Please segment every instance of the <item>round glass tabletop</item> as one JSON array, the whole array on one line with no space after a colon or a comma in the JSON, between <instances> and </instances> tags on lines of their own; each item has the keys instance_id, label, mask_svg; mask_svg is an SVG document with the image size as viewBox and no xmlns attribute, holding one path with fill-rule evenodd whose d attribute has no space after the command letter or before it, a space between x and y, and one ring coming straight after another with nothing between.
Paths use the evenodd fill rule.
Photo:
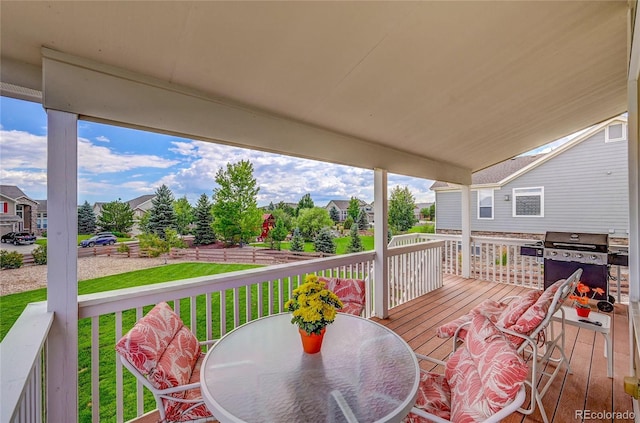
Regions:
<instances>
[{"instance_id":1,"label":"round glass tabletop","mask_svg":"<svg viewBox=\"0 0 640 423\"><path fill-rule=\"evenodd\" d=\"M387 422L400 421L409 411L415 402L419 380L419 367L413 352L406 342L394 332L375 322L355 316L339 313L334 323L327 327L321 353L309 355L303 352L298 328L290 323L291 314L283 313L254 320L227 334L207 353L201 368L202 395L215 417L222 422Z\"/></svg>"}]
</instances>

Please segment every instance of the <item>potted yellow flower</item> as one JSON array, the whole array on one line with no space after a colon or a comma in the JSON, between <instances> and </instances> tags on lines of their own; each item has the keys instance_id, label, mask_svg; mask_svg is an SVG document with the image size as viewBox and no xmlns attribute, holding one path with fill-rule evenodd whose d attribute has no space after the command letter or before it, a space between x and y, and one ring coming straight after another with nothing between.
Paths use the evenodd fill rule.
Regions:
<instances>
[{"instance_id":1,"label":"potted yellow flower","mask_svg":"<svg viewBox=\"0 0 640 423\"><path fill-rule=\"evenodd\" d=\"M298 325L305 352L313 354L319 352L322 344L322 340L327 326L335 320L337 309L341 309L343 305L339 298L332 292L326 288L325 283L319 281L317 275L307 275L304 283L294 290L292 298L285 303L285 309L292 313L291 323Z\"/></svg>"}]
</instances>

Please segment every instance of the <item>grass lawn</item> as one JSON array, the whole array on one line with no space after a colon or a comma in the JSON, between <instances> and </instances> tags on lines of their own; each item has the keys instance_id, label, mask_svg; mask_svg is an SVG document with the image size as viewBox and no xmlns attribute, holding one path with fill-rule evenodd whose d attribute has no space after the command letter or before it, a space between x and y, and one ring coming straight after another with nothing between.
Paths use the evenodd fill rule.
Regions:
<instances>
[{"instance_id":1,"label":"grass lawn","mask_svg":"<svg viewBox=\"0 0 640 423\"><path fill-rule=\"evenodd\" d=\"M83 281L79 283L78 294L85 294L202 276L211 275L259 267L254 265L198 263L183 263L163 266ZM99 318L100 359L100 421L115 421L115 349L115 315L106 315ZM79 408L80 422L91 422L91 319L81 319L79 323L79 367L78 371L79 385ZM13 294L0 297L0 339L3 338L28 303L46 300L46 288ZM135 417L135 378L124 370L125 396L125 421ZM205 340L206 324L205 295L196 298L197 310L196 336L201 340ZM213 293L212 300L214 338L220 337L220 293ZM233 328L233 290L225 292L227 332ZM135 311L125 311L122 315L124 335L136 321ZM188 298L180 302L180 314L186 325L190 325L190 303ZM241 323L246 321L245 303L246 288L239 288L238 295L240 307ZM257 312L257 284L252 289L252 314L255 318ZM155 409L155 403L150 393L145 392L145 409ZM278 298L277 291L278 286L274 282L275 298ZM266 294L268 286L266 281L262 285ZM266 309L269 296L265 295L264 304ZM144 314L152 307L144 307Z\"/></svg>"}]
</instances>

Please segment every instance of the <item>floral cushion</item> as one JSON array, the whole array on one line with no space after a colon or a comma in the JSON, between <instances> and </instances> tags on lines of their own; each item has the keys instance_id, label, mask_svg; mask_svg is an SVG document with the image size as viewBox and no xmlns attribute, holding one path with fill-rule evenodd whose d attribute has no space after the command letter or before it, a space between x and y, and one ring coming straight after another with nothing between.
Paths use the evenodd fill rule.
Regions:
<instances>
[{"instance_id":1,"label":"floral cushion","mask_svg":"<svg viewBox=\"0 0 640 423\"><path fill-rule=\"evenodd\" d=\"M206 421L215 421L211 413L204 403L198 405L193 407L194 403L172 402L174 401L163 400L165 406L166 420L178 422L211 418ZM196 383L200 381L200 369L204 355L203 353L195 363L189 383ZM203 399L199 387L185 392L183 398L185 400L193 400L198 401Z\"/></svg>"},{"instance_id":2,"label":"floral cushion","mask_svg":"<svg viewBox=\"0 0 640 423\"><path fill-rule=\"evenodd\" d=\"M365 305L365 280L355 279L329 278L319 277L319 281L324 282L329 290L335 293L339 297L343 304L343 308L339 312L357 315L361 315Z\"/></svg>"},{"instance_id":3,"label":"floral cushion","mask_svg":"<svg viewBox=\"0 0 640 423\"><path fill-rule=\"evenodd\" d=\"M448 420L450 419L451 403L451 396L449 386L444 375L428 372L421 372L421 377L419 387L418 396L416 402L415 407L423 410L427 412ZM425 423L431 421L414 413L409 413L402 422L405 423Z\"/></svg>"},{"instance_id":4,"label":"floral cushion","mask_svg":"<svg viewBox=\"0 0 640 423\"><path fill-rule=\"evenodd\" d=\"M191 376L193 366L201 354L201 348L196 338L183 324L180 318L166 303L162 302L157 305L134 326L116 345L116 351L137 369L142 375L146 376L150 383L157 389L164 389L186 383Z\"/></svg>"},{"instance_id":5,"label":"floral cushion","mask_svg":"<svg viewBox=\"0 0 640 423\"><path fill-rule=\"evenodd\" d=\"M495 322L498 327L509 328L515 324L518 320L539 298L542 292L538 290L533 290L518 298L514 298L507 306L501 314L498 320Z\"/></svg>"},{"instance_id":6,"label":"floral cushion","mask_svg":"<svg viewBox=\"0 0 640 423\"><path fill-rule=\"evenodd\" d=\"M481 313L493 320L497 320L508 305L488 299L475 307L468 313L442 325L436 329L437 336L444 339L452 337L460 326L471 321L474 315L478 313ZM465 339L467 330L463 328L459 333L459 338Z\"/></svg>"},{"instance_id":7,"label":"floral cushion","mask_svg":"<svg viewBox=\"0 0 640 423\"><path fill-rule=\"evenodd\" d=\"M470 422L485 419L501 409L514 399L527 376L529 368L496 326L487 317L477 313L473 318L465 344L466 348L459 349L448 361L445 371L445 375L451 390L451 420L458 422Z\"/></svg>"}]
</instances>

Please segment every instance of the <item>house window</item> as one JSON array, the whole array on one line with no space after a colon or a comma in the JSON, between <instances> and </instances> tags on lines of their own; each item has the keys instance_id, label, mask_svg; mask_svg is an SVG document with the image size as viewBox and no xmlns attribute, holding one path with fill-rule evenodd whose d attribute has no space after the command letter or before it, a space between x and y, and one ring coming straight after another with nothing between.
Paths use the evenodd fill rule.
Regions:
<instances>
[{"instance_id":1,"label":"house window","mask_svg":"<svg viewBox=\"0 0 640 423\"><path fill-rule=\"evenodd\" d=\"M478 195L478 219L493 219L494 195L494 189L482 189L477 191Z\"/></svg>"},{"instance_id":2,"label":"house window","mask_svg":"<svg viewBox=\"0 0 640 423\"><path fill-rule=\"evenodd\" d=\"M543 187L533 187L531 188L513 188L513 217L544 217L544 191Z\"/></svg>"},{"instance_id":3,"label":"house window","mask_svg":"<svg viewBox=\"0 0 640 423\"><path fill-rule=\"evenodd\" d=\"M0 214L7 214L8 212L8 203L6 202L0 202Z\"/></svg>"},{"instance_id":4,"label":"house window","mask_svg":"<svg viewBox=\"0 0 640 423\"><path fill-rule=\"evenodd\" d=\"M22 220L23 216L23 206L21 205L16 205L16 215L19 216Z\"/></svg>"},{"instance_id":5,"label":"house window","mask_svg":"<svg viewBox=\"0 0 640 423\"><path fill-rule=\"evenodd\" d=\"M618 123L607 126L605 132L605 142L612 142L626 140L626 135L627 129L625 124L621 123Z\"/></svg>"},{"instance_id":6,"label":"house window","mask_svg":"<svg viewBox=\"0 0 640 423\"><path fill-rule=\"evenodd\" d=\"M47 214L45 213L39 213L37 219L37 228L40 229L46 230L47 228Z\"/></svg>"}]
</instances>

